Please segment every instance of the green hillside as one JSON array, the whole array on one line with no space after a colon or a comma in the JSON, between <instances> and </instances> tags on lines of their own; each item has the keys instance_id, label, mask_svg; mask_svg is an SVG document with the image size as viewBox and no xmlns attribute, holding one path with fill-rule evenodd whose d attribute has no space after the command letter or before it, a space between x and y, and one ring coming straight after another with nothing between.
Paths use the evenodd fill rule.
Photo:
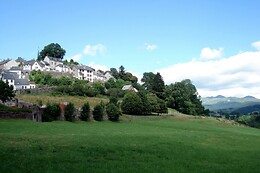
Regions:
<instances>
[{"instance_id":1,"label":"green hillside","mask_svg":"<svg viewBox=\"0 0 260 173\"><path fill-rule=\"evenodd\" d=\"M93 172L97 173L116 172L193 172L203 173L204 172L218 173L231 172L241 173L252 172L256 173L259 172L260 149L260 130L242 126L234 125L207 118L202 119L188 118L175 118L171 116L158 119L143 120L139 115L138 119L124 117L125 120L118 123L106 122L79 122L73 123L65 122L37 123L31 121L21 120L0 120L0 155L1 161L0 168L0 172L35 172L39 173L52 172L78 172Z\"/></svg>"}]
</instances>

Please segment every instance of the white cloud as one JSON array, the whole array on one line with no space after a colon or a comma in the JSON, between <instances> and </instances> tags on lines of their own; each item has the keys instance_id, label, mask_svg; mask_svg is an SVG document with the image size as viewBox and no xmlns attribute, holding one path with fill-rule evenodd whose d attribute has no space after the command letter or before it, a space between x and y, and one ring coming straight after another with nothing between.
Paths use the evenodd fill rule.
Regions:
<instances>
[{"instance_id":1,"label":"white cloud","mask_svg":"<svg viewBox=\"0 0 260 173\"><path fill-rule=\"evenodd\" d=\"M174 65L158 70L163 77L165 82L168 84L183 80L184 79L191 79L197 88L200 95L205 96L225 95L226 96L241 96L252 95L256 97L260 98L260 52L244 52L230 57L216 60L202 61L198 61L194 60L186 63L182 63Z\"/></svg>"},{"instance_id":2,"label":"white cloud","mask_svg":"<svg viewBox=\"0 0 260 173\"><path fill-rule=\"evenodd\" d=\"M258 42L255 42L251 44L253 48L254 47L256 50L260 51L260 41L256 41Z\"/></svg>"},{"instance_id":3,"label":"white cloud","mask_svg":"<svg viewBox=\"0 0 260 173\"><path fill-rule=\"evenodd\" d=\"M98 54L104 54L106 50L106 46L102 45L104 44L89 45L91 44L87 45L86 45L83 52L85 55L92 56L96 56Z\"/></svg>"},{"instance_id":4,"label":"white cloud","mask_svg":"<svg viewBox=\"0 0 260 173\"><path fill-rule=\"evenodd\" d=\"M73 56L69 59L72 59L77 62L80 61L81 57L82 59L82 54L78 54Z\"/></svg>"},{"instance_id":5,"label":"white cloud","mask_svg":"<svg viewBox=\"0 0 260 173\"><path fill-rule=\"evenodd\" d=\"M89 66L93 68L97 71L97 70L108 71L110 68L104 65L97 64L93 62L91 62L86 66Z\"/></svg>"},{"instance_id":6,"label":"white cloud","mask_svg":"<svg viewBox=\"0 0 260 173\"><path fill-rule=\"evenodd\" d=\"M148 51L153 51L157 49L159 47L157 45L153 44L145 44L145 49Z\"/></svg>"},{"instance_id":7,"label":"white cloud","mask_svg":"<svg viewBox=\"0 0 260 173\"><path fill-rule=\"evenodd\" d=\"M223 50L224 50L223 48L219 48L218 50L216 49L204 48L201 50L200 59L205 60L213 59L217 58L221 58L223 55Z\"/></svg>"}]
</instances>

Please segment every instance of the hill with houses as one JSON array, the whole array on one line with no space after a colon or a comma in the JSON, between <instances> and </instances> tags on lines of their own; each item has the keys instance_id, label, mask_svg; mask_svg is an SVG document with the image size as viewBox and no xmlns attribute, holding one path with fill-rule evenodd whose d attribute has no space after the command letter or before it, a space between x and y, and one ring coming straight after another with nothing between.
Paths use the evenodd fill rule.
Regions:
<instances>
[{"instance_id":1,"label":"hill with houses","mask_svg":"<svg viewBox=\"0 0 260 173\"><path fill-rule=\"evenodd\" d=\"M4 60L0 62L0 77L2 81L8 82L8 84L13 86L14 90L27 89L32 89L36 87L35 83L29 80L29 76L33 70L38 71L48 72L54 75L74 77L81 80L85 80L91 82L98 81L105 82L114 77L108 72L103 73L92 68L88 66L81 64L66 65L61 59L47 56L41 61L35 60L31 60L27 61L20 57L15 60L11 59Z\"/></svg>"}]
</instances>

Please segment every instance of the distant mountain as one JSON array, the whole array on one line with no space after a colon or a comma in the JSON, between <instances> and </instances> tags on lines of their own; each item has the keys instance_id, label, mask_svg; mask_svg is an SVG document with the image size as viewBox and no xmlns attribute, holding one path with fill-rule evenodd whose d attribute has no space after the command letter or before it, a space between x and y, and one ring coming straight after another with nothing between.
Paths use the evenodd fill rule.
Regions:
<instances>
[{"instance_id":1,"label":"distant mountain","mask_svg":"<svg viewBox=\"0 0 260 173\"><path fill-rule=\"evenodd\" d=\"M260 99L258 99L252 96L247 96L242 98L232 97L225 97L220 95L215 97L210 97L202 98L202 103L206 109L208 109L212 111L219 111L219 110L223 111L228 111L228 113L230 113L236 111L236 110L241 108L248 107L260 104ZM257 111L257 108L256 110L249 108L250 109L244 108L247 110L249 110L245 112L248 112L250 110ZM240 110L239 111L240 113Z\"/></svg>"},{"instance_id":2,"label":"distant mountain","mask_svg":"<svg viewBox=\"0 0 260 173\"><path fill-rule=\"evenodd\" d=\"M232 111L231 114L236 114L245 115L256 112L260 112L260 104L255 104L257 105L251 105L239 108Z\"/></svg>"}]
</instances>

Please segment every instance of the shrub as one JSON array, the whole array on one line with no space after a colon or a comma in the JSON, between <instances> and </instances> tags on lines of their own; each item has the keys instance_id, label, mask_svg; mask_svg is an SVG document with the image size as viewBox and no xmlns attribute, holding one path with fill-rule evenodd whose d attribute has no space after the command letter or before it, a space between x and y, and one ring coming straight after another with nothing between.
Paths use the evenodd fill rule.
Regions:
<instances>
[{"instance_id":1,"label":"shrub","mask_svg":"<svg viewBox=\"0 0 260 173\"><path fill-rule=\"evenodd\" d=\"M135 93L130 92L125 95L121 104L121 108L124 113L129 114L139 115L142 114L142 101L140 97Z\"/></svg>"},{"instance_id":2,"label":"shrub","mask_svg":"<svg viewBox=\"0 0 260 173\"><path fill-rule=\"evenodd\" d=\"M58 104L52 104L48 103L46 108L43 113L42 118L43 122L49 122L55 120L57 120L61 113L61 112L60 108Z\"/></svg>"},{"instance_id":3,"label":"shrub","mask_svg":"<svg viewBox=\"0 0 260 173\"><path fill-rule=\"evenodd\" d=\"M103 107L102 103L99 104L94 107L93 114L93 118L97 121L102 121L103 120L104 110L104 105Z\"/></svg>"},{"instance_id":4,"label":"shrub","mask_svg":"<svg viewBox=\"0 0 260 173\"><path fill-rule=\"evenodd\" d=\"M65 109L64 116L65 116L65 120L68 121L73 121L74 115L74 108L75 110L74 105L73 103L69 103Z\"/></svg>"},{"instance_id":5,"label":"shrub","mask_svg":"<svg viewBox=\"0 0 260 173\"><path fill-rule=\"evenodd\" d=\"M82 106L81 116L81 120L86 121L90 118L90 106L88 102L86 103Z\"/></svg>"},{"instance_id":6,"label":"shrub","mask_svg":"<svg viewBox=\"0 0 260 173\"><path fill-rule=\"evenodd\" d=\"M106 111L108 116L108 119L111 121L118 121L119 119L120 114L121 116L121 112L117 106L113 103L109 103L106 107Z\"/></svg>"}]
</instances>

